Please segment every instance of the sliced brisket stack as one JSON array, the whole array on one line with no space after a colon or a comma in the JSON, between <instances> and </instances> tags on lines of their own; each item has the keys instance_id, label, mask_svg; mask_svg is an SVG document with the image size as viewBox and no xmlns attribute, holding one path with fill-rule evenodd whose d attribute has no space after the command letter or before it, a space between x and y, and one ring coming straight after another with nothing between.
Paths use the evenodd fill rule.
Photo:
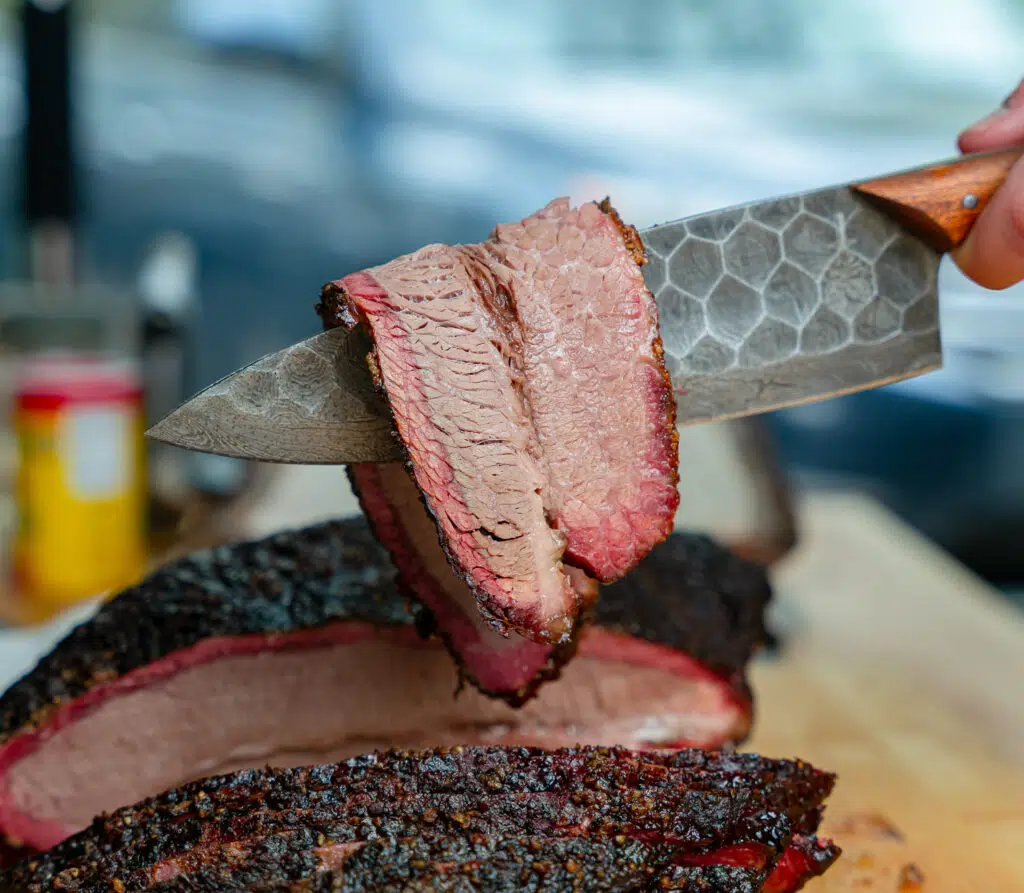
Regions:
<instances>
[{"instance_id":1,"label":"sliced brisket stack","mask_svg":"<svg viewBox=\"0 0 1024 893\"><path fill-rule=\"evenodd\" d=\"M406 587L432 612L437 628L473 685L521 704L569 657L597 584L618 580L670 533L678 502L677 437L673 394L663 361L655 302L642 277L643 250L635 230L624 225L607 202L573 208L561 198L519 223L499 226L487 241L474 245L434 245L326 286L319 311L326 327L365 325L374 342L371 369L388 403L408 458L407 466L350 466L351 480L382 543L392 552Z\"/></svg>"},{"instance_id":2,"label":"sliced brisket stack","mask_svg":"<svg viewBox=\"0 0 1024 893\"><path fill-rule=\"evenodd\" d=\"M339 759L376 749L490 742L535 745L620 744L639 748L692 745L716 748L744 739L753 713L744 667L764 636L763 613L771 594L764 572L703 537L674 533L621 582L605 588L574 659L556 682L519 710L467 688L456 696L458 680L451 661L436 639L423 638L430 618L397 593L394 568L361 519L348 519L196 553L174 562L105 604L95 617L75 630L0 700L0 839L42 850L87 825L95 815L211 773L262 765L291 766Z\"/></svg>"},{"instance_id":3,"label":"sliced brisket stack","mask_svg":"<svg viewBox=\"0 0 1024 893\"><path fill-rule=\"evenodd\" d=\"M628 891L699 890L705 893L788 893L827 869L839 852L831 842L813 837L834 778L801 762L683 752L672 754L596 748L537 750L528 748L460 747L413 752L384 752L304 769L254 770L208 778L116 811L43 855L22 862L0 877L0 888L26 891L224 891L317 890L358 891Z\"/></svg>"}]
</instances>

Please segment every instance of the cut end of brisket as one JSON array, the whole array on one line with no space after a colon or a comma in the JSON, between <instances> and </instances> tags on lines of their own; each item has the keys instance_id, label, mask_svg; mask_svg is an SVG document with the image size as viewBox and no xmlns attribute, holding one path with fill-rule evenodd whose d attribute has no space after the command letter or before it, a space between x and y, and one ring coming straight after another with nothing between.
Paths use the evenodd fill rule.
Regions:
<instances>
[{"instance_id":1,"label":"cut end of brisket","mask_svg":"<svg viewBox=\"0 0 1024 893\"><path fill-rule=\"evenodd\" d=\"M365 324L374 342L373 363L409 459L410 472L455 575L464 581L490 624L544 646L568 643L587 605L569 570L572 566L605 583L619 579L670 533L678 503L678 452L674 397L662 356L656 304L642 277L635 230L625 226L609 204L586 203L577 209L561 198L519 223L498 226L486 243L463 246L434 245L327 285L317 309L326 327ZM442 630L449 612L434 612Z\"/></svg>"},{"instance_id":2,"label":"cut end of brisket","mask_svg":"<svg viewBox=\"0 0 1024 893\"><path fill-rule=\"evenodd\" d=\"M709 754L671 756L601 748L459 747L410 752L376 752L341 763L289 770L254 770L208 778L117 810L61 844L0 874L0 886L30 893L53 889L70 878L78 891L330 889L360 890L469 889L478 891L562 888L560 877L574 890L613 891L696 889L735 893L736 888L786 893L825 868L838 850L792 829L817 822L829 785L805 786L798 781L819 772L803 764L748 756L740 765Z\"/></svg>"},{"instance_id":3,"label":"cut end of brisket","mask_svg":"<svg viewBox=\"0 0 1024 893\"><path fill-rule=\"evenodd\" d=\"M395 569L360 517L200 552L171 563L103 605L95 616L71 633L30 673L0 698L0 841L41 851L86 826L93 816L198 777L245 767L302 765L346 758L375 748L490 743L559 747L582 743L650 748L734 746L746 737L753 712L743 667L758 644L755 632L764 608L763 575L748 575L745 562L713 556L724 551L704 539L675 533L643 562L665 567L626 579L607 590L580 636L575 659L563 666L548 653L539 666L561 677L517 708L468 688L455 695L459 680L441 642L418 635L432 625L426 608L408 607L394 582ZM507 639L483 630L511 647L539 647L517 637ZM494 661L488 642L469 661ZM630 625L630 604L639 619ZM660 578L681 584L655 585Z\"/></svg>"}]
</instances>

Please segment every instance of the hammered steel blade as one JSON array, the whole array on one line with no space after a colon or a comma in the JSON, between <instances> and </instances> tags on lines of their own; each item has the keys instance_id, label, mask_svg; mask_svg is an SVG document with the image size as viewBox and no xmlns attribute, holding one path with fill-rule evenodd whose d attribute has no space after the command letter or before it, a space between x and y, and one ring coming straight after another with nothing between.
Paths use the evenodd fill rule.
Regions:
<instances>
[{"instance_id":1,"label":"hammered steel blade","mask_svg":"<svg viewBox=\"0 0 1024 893\"><path fill-rule=\"evenodd\" d=\"M401 448L393 435L391 414L374 389L365 358L370 349L369 337L359 330L333 329L264 357L200 392L149 430L150 437L188 449L247 459L300 464L337 464L396 461L402 458Z\"/></svg>"},{"instance_id":2,"label":"hammered steel blade","mask_svg":"<svg viewBox=\"0 0 1024 893\"><path fill-rule=\"evenodd\" d=\"M650 257L643 274L657 300L666 362L672 377L680 424L749 415L883 385L941 367L937 278L941 255L844 186L726 209L653 227L640 233Z\"/></svg>"}]
</instances>

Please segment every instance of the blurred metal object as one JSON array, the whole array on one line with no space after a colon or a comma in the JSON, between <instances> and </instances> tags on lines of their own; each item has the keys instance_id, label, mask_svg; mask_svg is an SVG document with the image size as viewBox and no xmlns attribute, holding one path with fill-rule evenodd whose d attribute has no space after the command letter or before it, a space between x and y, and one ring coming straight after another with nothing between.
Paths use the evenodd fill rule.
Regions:
<instances>
[{"instance_id":1,"label":"blurred metal object","mask_svg":"<svg viewBox=\"0 0 1024 893\"><path fill-rule=\"evenodd\" d=\"M730 546L740 555L766 566L774 565L787 555L798 543L798 529L789 481L780 461L771 432L759 416L736 420L733 424L733 432L738 445L738 450L756 495L755 510L751 519L751 529L746 538L734 541Z\"/></svg>"},{"instance_id":2,"label":"blurred metal object","mask_svg":"<svg viewBox=\"0 0 1024 893\"><path fill-rule=\"evenodd\" d=\"M195 375L193 354L198 298L198 262L195 244L185 233L167 231L154 240L139 273L138 288L143 324L142 351L147 370L147 412L150 419L158 418L177 405L192 386Z\"/></svg>"},{"instance_id":3,"label":"blurred metal object","mask_svg":"<svg viewBox=\"0 0 1024 893\"><path fill-rule=\"evenodd\" d=\"M75 277L75 245L71 228L68 223L53 219L48 219L29 226L29 265L33 281L52 286L66 286L73 282Z\"/></svg>"},{"instance_id":4,"label":"blurred metal object","mask_svg":"<svg viewBox=\"0 0 1024 893\"><path fill-rule=\"evenodd\" d=\"M27 115L23 146L23 214L26 227L28 276L34 280L58 287L70 284L74 280L76 266L74 228L77 214L72 105L72 69L73 65L72 4L66 0L23 0L21 10L24 73Z\"/></svg>"},{"instance_id":5,"label":"blurred metal object","mask_svg":"<svg viewBox=\"0 0 1024 893\"><path fill-rule=\"evenodd\" d=\"M150 424L175 408L196 386L195 345L199 311L199 273L197 248L189 236L180 232L164 232L154 240L141 267L138 279L142 329L141 348L146 394L146 415ZM237 501L271 473L239 459L194 453L151 439L147 441L149 500L149 532L155 549L161 552L181 542L208 542L217 538L235 514Z\"/></svg>"},{"instance_id":6,"label":"blurred metal object","mask_svg":"<svg viewBox=\"0 0 1024 893\"><path fill-rule=\"evenodd\" d=\"M711 534L741 556L764 566L772 566L788 554L798 542L798 529L788 478L779 461L771 433L760 416L680 428L680 506L677 516L677 527Z\"/></svg>"},{"instance_id":7,"label":"blurred metal object","mask_svg":"<svg viewBox=\"0 0 1024 893\"><path fill-rule=\"evenodd\" d=\"M145 387L147 424L151 424L181 402L187 393L194 375L193 342L197 308L197 258L194 243L184 233L163 233L155 239L141 267L138 282L142 329L141 350ZM154 501L151 522L160 528L168 514L176 514L169 506L179 505L188 497L190 486L183 452L167 445L149 440L147 447L150 497Z\"/></svg>"}]
</instances>

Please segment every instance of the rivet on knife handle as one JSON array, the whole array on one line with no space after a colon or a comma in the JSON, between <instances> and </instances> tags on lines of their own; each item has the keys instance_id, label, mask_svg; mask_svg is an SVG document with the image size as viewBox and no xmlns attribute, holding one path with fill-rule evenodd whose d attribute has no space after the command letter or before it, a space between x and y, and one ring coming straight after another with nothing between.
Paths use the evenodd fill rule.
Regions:
<instances>
[{"instance_id":1,"label":"rivet on knife handle","mask_svg":"<svg viewBox=\"0 0 1024 893\"><path fill-rule=\"evenodd\" d=\"M945 253L961 244L975 221L1006 177L1013 164L1022 156L1023 148L976 154L856 184L851 189L914 232L936 250Z\"/></svg>"}]
</instances>

